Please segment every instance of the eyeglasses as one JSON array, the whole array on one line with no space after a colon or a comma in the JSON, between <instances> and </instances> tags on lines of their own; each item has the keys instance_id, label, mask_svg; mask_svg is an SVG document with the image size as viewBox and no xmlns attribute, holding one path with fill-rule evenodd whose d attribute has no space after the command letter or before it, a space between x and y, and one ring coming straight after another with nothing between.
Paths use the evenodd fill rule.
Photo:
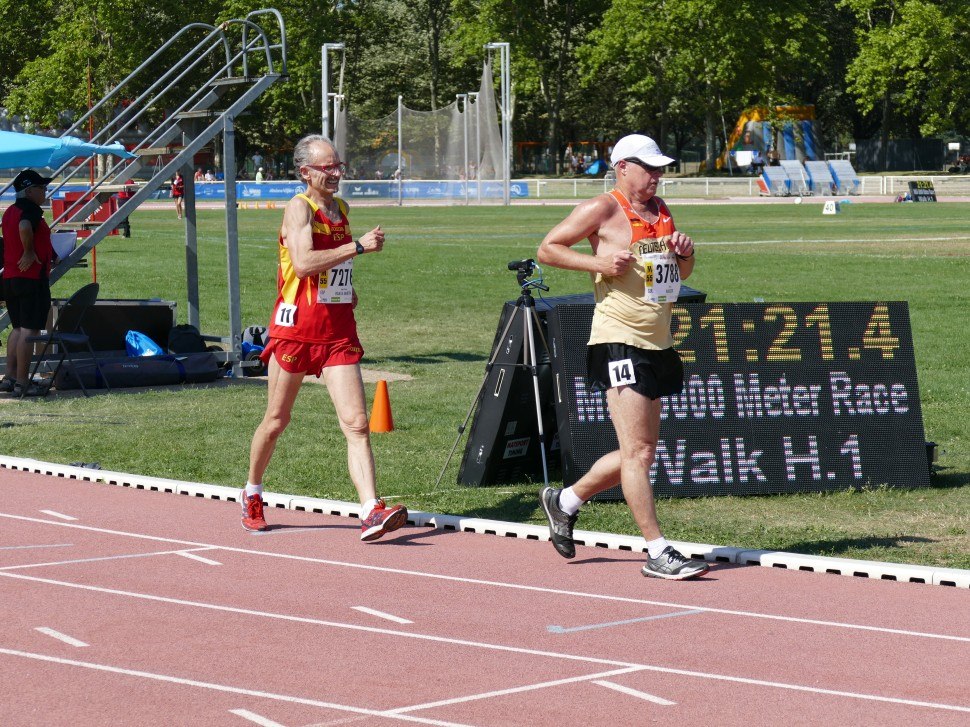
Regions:
<instances>
[{"instance_id":1,"label":"eyeglasses","mask_svg":"<svg viewBox=\"0 0 970 727\"><path fill-rule=\"evenodd\" d=\"M319 171L325 174L330 175L338 173L343 174L346 172L347 167L345 163L341 162L339 163L324 165L303 165L307 168Z\"/></svg>"},{"instance_id":2,"label":"eyeglasses","mask_svg":"<svg viewBox=\"0 0 970 727\"><path fill-rule=\"evenodd\" d=\"M655 173L664 171L664 167L653 166L645 163L638 159L634 158L630 158L622 160L628 163L633 164L640 167L649 173Z\"/></svg>"}]
</instances>

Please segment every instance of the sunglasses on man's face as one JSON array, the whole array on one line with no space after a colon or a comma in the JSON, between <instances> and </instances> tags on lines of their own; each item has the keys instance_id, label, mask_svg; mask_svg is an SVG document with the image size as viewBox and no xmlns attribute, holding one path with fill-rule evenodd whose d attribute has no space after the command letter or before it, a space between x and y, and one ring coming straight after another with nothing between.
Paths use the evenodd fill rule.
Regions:
<instances>
[{"instance_id":1,"label":"sunglasses on man's face","mask_svg":"<svg viewBox=\"0 0 970 727\"><path fill-rule=\"evenodd\" d=\"M659 167L650 165L645 163L638 159L632 158L623 160L629 164L633 164L640 167L649 173L655 173L664 171L664 167Z\"/></svg>"},{"instance_id":2,"label":"sunglasses on man's face","mask_svg":"<svg viewBox=\"0 0 970 727\"><path fill-rule=\"evenodd\" d=\"M328 165L305 165L306 168L316 170L328 175L332 175L338 173L342 174L346 172L346 164L342 162Z\"/></svg>"}]
</instances>

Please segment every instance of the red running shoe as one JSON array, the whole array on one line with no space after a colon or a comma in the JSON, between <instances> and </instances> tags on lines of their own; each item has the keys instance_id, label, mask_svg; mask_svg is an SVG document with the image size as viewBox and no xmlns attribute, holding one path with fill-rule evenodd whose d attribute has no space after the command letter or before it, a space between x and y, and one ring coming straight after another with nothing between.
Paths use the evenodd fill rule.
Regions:
<instances>
[{"instance_id":1,"label":"red running shoe","mask_svg":"<svg viewBox=\"0 0 970 727\"><path fill-rule=\"evenodd\" d=\"M267 529L267 524L264 518L263 511L263 501L261 495L258 493L248 497L245 494L245 490L242 490L240 496L243 511L241 522L243 529L250 531L262 531Z\"/></svg>"},{"instance_id":2,"label":"red running shoe","mask_svg":"<svg viewBox=\"0 0 970 727\"><path fill-rule=\"evenodd\" d=\"M398 529L407 523L408 510L402 505L398 505L388 508L383 499L379 499L369 516L361 522L361 541L372 541L378 539L387 533Z\"/></svg>"}]
</instances>

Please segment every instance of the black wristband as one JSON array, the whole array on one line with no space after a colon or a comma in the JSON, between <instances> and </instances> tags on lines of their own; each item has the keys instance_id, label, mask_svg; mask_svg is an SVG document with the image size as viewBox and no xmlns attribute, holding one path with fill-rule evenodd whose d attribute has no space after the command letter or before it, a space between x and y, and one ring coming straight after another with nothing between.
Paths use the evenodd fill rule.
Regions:
<instances>
[{"instance_id":1,"label":"black wristband","mask_svg":"<svg viewBox=\"0 0 970 727\"><path fill-rule=\"evenodd\" d=\"M365 249L364 247L359 240L354 240L357 255L361 255L365 253Z\"/></svg>"},{"instance_id":2,"label":"black wristband","mask_svg":"<svg viewBox=\"0 0 970 727\"><path fill-rule=\"evenodd\" d=\"M682 256L676 253L676 257L681 260L687 260L693 257L694 257L694 251L692 250L691 254L687 256Z\"/></svg>"}]
</instances>

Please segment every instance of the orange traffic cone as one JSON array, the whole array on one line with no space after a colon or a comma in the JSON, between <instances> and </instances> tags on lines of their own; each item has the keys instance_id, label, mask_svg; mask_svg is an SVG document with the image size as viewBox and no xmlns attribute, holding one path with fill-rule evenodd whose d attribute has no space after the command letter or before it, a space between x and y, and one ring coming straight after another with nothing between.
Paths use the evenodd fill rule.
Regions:
<instances>
[{"instance_id":1,"label":"orange traffic cone","mask_svg":"<svg viewBox=\"0 0 970 727\"><path fill-rule=\"evenodd\" d=\"M389 399L387 382L381 379L377 384L369 425L370 431L374 433L381 433L393 431L394 427Z\"/></svg>"}]
</instances>

